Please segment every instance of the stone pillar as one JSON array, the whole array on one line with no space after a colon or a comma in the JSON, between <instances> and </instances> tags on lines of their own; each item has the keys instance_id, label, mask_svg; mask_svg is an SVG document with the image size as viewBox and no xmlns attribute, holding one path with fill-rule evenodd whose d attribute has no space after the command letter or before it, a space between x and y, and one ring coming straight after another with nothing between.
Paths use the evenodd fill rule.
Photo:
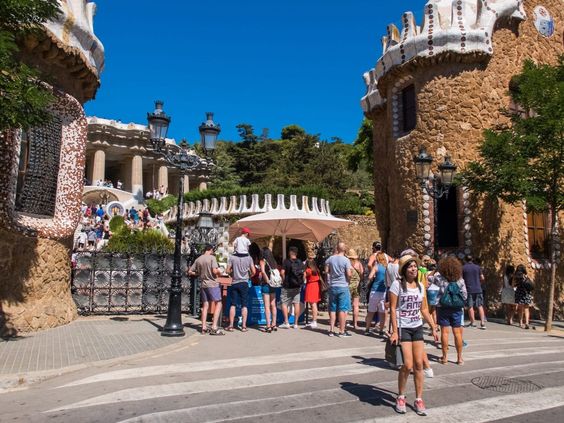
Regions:
<instances>
[{"instance_id":1,"label":"stone pillar","mask_svg":"<svg viewBox=\"0 0 564 423\"><path fill-rule=\"evenodd\" d=\"M164 184L164 186L167 193L168 191L169 184L168 181L168 168L163 165L159 167L158 174L158 189L159 191Z\"/></svg>"},{"instance_id":2,"label":"stone pillar","mask_svg":"<svg viewBox=\"0 0 564 423\"><path fill-rule=\"evenodd\" d=\"M199 189L200 191L204 191L207 190L207 183L204 179L203 181L200 181L199 185Z\"/></svg>"},{"instance_id":3,"label":"stone pillar","mask_svg":"<svg viewBox=\"0 0 564 423\"><path fill-rule=\"evenodd\" d=\"M142 203L144 199L143 196L143 179L142 158L139 154L132 157L131 182L131 191L133 195L139 203Z\"/></svg>"},{"instance_id":4,"label":"stone pillar","mask_svg":"<svg viewBox=\"0 0 564 423\"><path fill-rule=\"evenodd\" d=\"M189 191L189 177L190 176L186 175L184 177L184 193L188 193Z\"/></svg>"},{"instance_id":5,"label":"stone pillar","mask_svg":"<svg viewBox=\"0 0 564 423\"><path fill-rule=\"evenodd\" d=\"M96 180L105 180L105 154L104 150L95 150L92 168L92 172L91 183L95 186Z\"/></svg>"}]
</instances>

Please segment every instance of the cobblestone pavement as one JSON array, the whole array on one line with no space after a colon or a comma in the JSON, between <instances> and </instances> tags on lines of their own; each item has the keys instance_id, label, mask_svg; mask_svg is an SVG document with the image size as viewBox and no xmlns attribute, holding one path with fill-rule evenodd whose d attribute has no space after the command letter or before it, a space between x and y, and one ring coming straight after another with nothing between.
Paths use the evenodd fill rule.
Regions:
<instances>
[{"instance_id":1,"label":"cobblestone pavement","mask_svg":"<svg viewBox=\"0 0 564 423\"><path fill-rule=\"evenodd\" d=\"M132 317L95 317L81 318L65 326L25 335L7 340L0 340L0 375L14 374L62 369L66 367L138 354L175 344L184 338L161 337L158 327L163 325L165 320L160 316L134 316ZM192 329L186 328L187 335L194 333Z\"/></svg>"}]
</instances>

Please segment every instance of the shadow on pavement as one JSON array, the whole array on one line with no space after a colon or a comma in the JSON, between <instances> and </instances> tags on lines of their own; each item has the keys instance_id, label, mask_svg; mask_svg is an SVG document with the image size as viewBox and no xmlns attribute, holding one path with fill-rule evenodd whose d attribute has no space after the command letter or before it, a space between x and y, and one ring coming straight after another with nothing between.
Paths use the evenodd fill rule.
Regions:
<instances>
[{"instance_id":1,"label":"shadow on pavement","mask_svg":"<svg viewBox=\"0 0 564 423\"><path fill-rule=\"evenodd\" d=\"M353 359L359 360L359 364L381 368L386 369L391 369L390 364L384 360L386 359L380 358L367 358L360 356L352 356Z\"/></svg>"},{"instance_id":2,"label":"shadow on pavement","mask_svg":"<svg viewBox=\"0 0 564 423\"><path fill-rule=\"evenodd\" d=\"M367 403L376 406L394 407L395 403L395 394L393 392L370 385L353 383L351 382L341 382L340 384L342 389L358 397L359 401Z\"/></svg>"},{"instance_id":3,"label":"shadow on pavement","mask_svg":"<svg viewBox=\"0 0 564 423\"><path fill-rule=\"evenodd\" d=\"M147 322L155 327L160 331L164 330L162 329L164 328L160 325L149 319L145 318L144 317L143 321Z\"/></svg>"}]
</instances>

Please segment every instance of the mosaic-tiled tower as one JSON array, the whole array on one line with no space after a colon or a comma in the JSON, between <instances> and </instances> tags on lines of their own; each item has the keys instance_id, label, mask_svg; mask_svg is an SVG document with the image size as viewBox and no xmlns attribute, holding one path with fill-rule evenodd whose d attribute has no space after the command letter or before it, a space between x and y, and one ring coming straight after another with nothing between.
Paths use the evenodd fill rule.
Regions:
<instances>
[{"instance_id":1,"label":"mosaic-tiled tower","mask_svg":"<svg viewBox=\"0 0 564 423\"><path fill-rule=\"evenodd\" d=\"M75 318L76 310L70 291L70 251L73 233L78 222L83 184L87 124L82 104L93 98L99 86L99 76L104 64L103 46L94 34L93 23L95 4L84 0L59 0L62 13L55 20L45 24L41 33L37 33L21 41L21 59L39 70L43 81L52 89L56 99L51 108L53 119L45 126L28 131L10 130L0 135L0 334L12 335L20 331L32 331L64 324Z\"/></svg>"},{"instance_id":2,"label":"mosaic-tiled tower","mask_svg":"<svg viewBox=\"0 0 564 423\"><path fill-rule=\"evenodd\" d=\"M509 93L511 78L522 70L525 60L530 59L538 63L556 64L559 55L563 54L564 8L561 0L422 0L423 18L420 27L416 24L413 13L407 11L402 18L403 30L391 24L383 41L383 53L374 67L364 75L367 91L361 102L365 114L373 123L376 216L379 231L387 248L392 251L410 246L425 254L433 254L436 243L443 237L450 250L462 255L472 254L481 258L487 273L488 294L492 297L499 295L502 268L507 264L525 264L539 284L535 300L542 311L549 261L531 256L530 239L531 223L523 205L512 206L499 202L480 202L462 187L454 189L447 200L439 200L436 209L433 199L421 190L415 174L414 157L422 145L434 157L433 172L438 174L437 167L448 153L459 169L478 157L478 147L483 139L483 131L508 121L500 110L518 106L511 104ZM434 219L435 211L439 217L436 231ZM563 276L561 265L559 275Z\"/></svg>"}]
</instances>

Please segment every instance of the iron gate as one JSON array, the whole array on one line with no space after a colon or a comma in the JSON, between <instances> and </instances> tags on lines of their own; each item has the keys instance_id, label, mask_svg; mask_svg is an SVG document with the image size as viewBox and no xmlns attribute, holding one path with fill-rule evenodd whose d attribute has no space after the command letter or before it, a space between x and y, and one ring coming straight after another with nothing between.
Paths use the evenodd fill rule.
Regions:
<instances>
[{"instance_id":1,"label":"iron gate","mask_svg":"<svg viewBox=\"0 0 564 423\"><path fill-rule=\"evenodd\" d=\"M76 265L72 272L72 293L80 314L163 313L167 311L170 284L174 261L172 254L132 254L93 252L77 252L76 257ZM194 297L198 298L198 283L187 276L187 272L190 256L182 256L181 266L182 278L182 312L193 312ZM191 285L196 285L196 289L191 289Z\"/></svg>"}]
</instances>

